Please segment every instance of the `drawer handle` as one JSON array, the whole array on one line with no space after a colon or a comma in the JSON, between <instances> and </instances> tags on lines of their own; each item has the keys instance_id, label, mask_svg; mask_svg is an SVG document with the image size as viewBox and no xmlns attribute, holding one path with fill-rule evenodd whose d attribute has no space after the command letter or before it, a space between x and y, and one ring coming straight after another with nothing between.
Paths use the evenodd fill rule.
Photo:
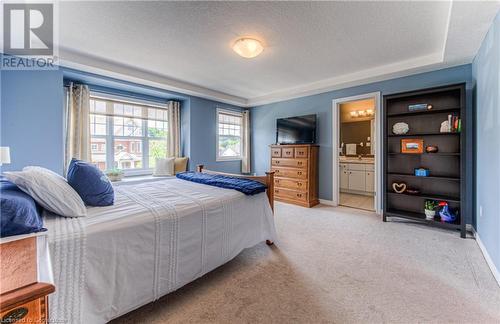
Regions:
<instances>
[{"instance_id":1,"label":"drawer handle","mask_svg":"<svg viewBox=\"0 0 500 324\"><path fill-rule=\"evenodd\" d=\"M298 182L297 184L298 186L302 186L302 183Z\"/></svg>"},{"instance_id":2,"label":"drawer handle","mask_svg":"<svg viewBox=\"0 0 500 324\"><path fill-rule=\"evenodd\" d=\"M300 171L296 173L299 175L302 175L302 172Z\"/></svg>"},{"instance_id":3,"label":"drawer handle","mask_svg":"<svg viewBox=\"0 0 500 324\"><path fill-rule=\"evenodd\" d=\"M20 307L11 311L1 318L1 323L14 323L24 318L28 313L28 308L24 307Z\"/></svg>"},{"instance_id":4,"label":"drawer handle","mask_svg":"<svg viewBox=\"0 0 500 324\"><path fill-rule=\"evenodd\" d=\"M298 198L299 196L299 198L302 197L302 194L298 193L296 194Z\"/></svg>"},{"instance_id":5,"label":"drawer handle","mask_svg":"<svg viewBox=\"0 0 500 324\"><path fill-rule=\"evenodd\" d=\"M275 161L276 164L279 164L280 161Z\"/></svg>"},{"instance_id":6,"label":"drawer handle","mask_svg":"<svg viewBox=\"0 0 500 324\"><path fill-rule=\"evenodd\" d=\"M298 162L298 165L302 165L302 162Z\"/></svg>"}]
</instances>

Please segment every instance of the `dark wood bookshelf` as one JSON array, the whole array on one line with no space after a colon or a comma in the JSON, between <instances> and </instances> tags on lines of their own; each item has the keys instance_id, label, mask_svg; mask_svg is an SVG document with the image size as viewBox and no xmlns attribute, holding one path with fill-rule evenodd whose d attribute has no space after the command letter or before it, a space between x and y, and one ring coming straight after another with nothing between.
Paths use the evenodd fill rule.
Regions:
<instances>
[{"instance_id":1,"label":"dark wood bookshelf","mask_svg":"<svg viewBox=\"0 0 500 324\"><path fill-rule=\"evenodd\" d=\"M418 133L398 134L390 134L387 136L392 137L407 137L426 136L443 136L456 135L460 135L460 133L456 132L442 132L444 133L438 132L435 132L431 133Z\"/></svg>"},{"instance_id":2,"label":"dark wood bookshelf","mask_svg":"<svg viewBox=\"0 0 500 324\"><path fill-rule=\"evenodd\" d=\"M465 84L451 85L384 96L383 141L383 192L384 208L383 221L395 218L399 218L437 227L454 230L460 230L460 236L466 238L466 224L470 222L472 211L472 165L468 161L473 161L472 140L472 133L468 133L472 124L472 112L466 109ZM453 212L458 211L457 219L452 223L441 222L439 216L432 220L427 220L424 213L424 200L446 201ZM401 153L401 142L403 138L423 139L424 144L424 153L420 154ZM440 133L441 122L447 120L449 114L461 118L461 131ZM420 194L395 193L392 188L392 182L405 182L408 188L414 188L419 190ZM392 134L392 126L398 122L404 122L408 124L410 129L407 134ZM430 110L416 111L409 111L408 106L414 104L430 104L434 107ZM430 175L425 177L413 175L414 169L422 167L430 169ZM437 153L425 153L426 145L437 145L439 150Z\"/></svg>"},{"instance_id":3,"label":"dark wood bookshelf","mask_svg":"<svg viewBox=\"0 0 500 324\"><path fill-rule=\"evenodd\" d=\"M455 108L436 109L417 111L411 111L393 114L389 114L386 116L391 117L408 116L424 114L442 113L445 112L453 112L460 111L461 108L457 107Z\"/></svg>"},{"instance_id":4,"label":"dark wood bookshelf","mask_svg":"<svg viewBox=\"0 0 500 324\"><path fill-rule=\"evenodd\" d=\"M447 229L460 230L461 228L460 224L452 223L444 223L434 220L428 220L425 218L425 214L405 211L406 210L401 210L389 209L385 214L389 217L393 217L407 219L433 226Z\"/></svg>"},{"instance_id":5,"label":"dark wood bookshelf","mask_svg":"<svg viewBox=\"0 0 500 324\"><path fill-rule=\"evenodd\" d=\"M435 176L415 176L414 174L410 174L391 172L386 173L389 175L394 175L404 177L410 177L418 179L426 180L427 179L432 180L436 179L441 180L455 181L459 181L462 179L455 177Z\"/></svg>"},{"instance_id":6,"label":"dark wood bookshelf","mask_svg":"<svg viewBox=\"0 0 500 324\"><path fill-rule=\"evenodd\" d=\"M438 152L436 153L423 153L424 155L431 156L460 156L461 153L453 152ZM398 152L389 152L386 154L393 155L397 155L408 156L412 156L409 154Z\"/></svg>"},{"instance_id":7,"label":"dark wood bookshelf","mask_svg":"<svg viewBox=\"0 0 500 324\"><path fill-rule=\"evenodd\" d=\"M387 194L391 195L400 195L419 198L423 199L438 200L443 201L441 200L453 202L460 203L460 199L459 197L455 197L444 195L432 194L424 193L414 194L402 193L398 193L391 191L387 191Z\"/></svg>"}]
</instances>

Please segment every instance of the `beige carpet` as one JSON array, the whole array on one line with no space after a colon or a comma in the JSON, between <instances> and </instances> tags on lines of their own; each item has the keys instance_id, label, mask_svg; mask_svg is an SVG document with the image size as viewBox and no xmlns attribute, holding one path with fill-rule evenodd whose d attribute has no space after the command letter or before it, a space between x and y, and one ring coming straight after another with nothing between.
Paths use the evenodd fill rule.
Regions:
<instances>
[{"instance_id":1,"label":"beige carpet","mask_svg":"<svg viewBox=\"0 0 500 324\"><path fill-rule=\"evenodd\" d=\"M446 322L465 323L500 323L500 291L474 239L459 239L460 234L401 222L383 223L375 214L351 209L320 206L310 209L277 203L275 216L280 241L272 249L263 244L246 250L232 261L205 276L156 302L145 306L114 321L114 323L383 323L442 323Z\"/></svg>"}]
</instances>

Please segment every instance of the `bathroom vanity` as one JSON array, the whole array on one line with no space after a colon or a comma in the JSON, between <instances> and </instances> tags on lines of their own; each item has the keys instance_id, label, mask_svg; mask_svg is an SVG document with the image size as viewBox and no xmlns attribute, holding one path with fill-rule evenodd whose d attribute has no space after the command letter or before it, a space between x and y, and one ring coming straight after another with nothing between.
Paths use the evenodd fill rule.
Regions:
<instances>
[{"instance_id":1,"label":"bathroom vanity","mask_svg":"<svg viewBox=\"0 0 500 324\"><path fill-rule=\"evenodd\" d=\"M374 158L353 158L339 157L339 164L340 192L350 193L370 196L374 195L375 188L374 183Z\"/></svg>"}]
</instances>

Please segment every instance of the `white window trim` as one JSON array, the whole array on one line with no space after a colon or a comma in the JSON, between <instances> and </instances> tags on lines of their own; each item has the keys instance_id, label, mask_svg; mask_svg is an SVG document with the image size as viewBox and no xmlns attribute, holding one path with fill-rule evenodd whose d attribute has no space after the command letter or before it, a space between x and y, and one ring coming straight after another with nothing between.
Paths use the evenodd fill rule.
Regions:
<instances>
[{"instance_id":1,"label":"white window trim","mask_svg":"<svg viewBox=\"0 0 500 324\"><path fill-rule=\"evenodd\" d=\"M243 114L240 112L226 109L222 108L217 108L216 111L216 162L238 161L242 161L243 157L242 153L240 153L240 156L236 157L225 157L219 156L219 113L222 113L232 115L238 117L243 117ZM241 148L240 147L240 152L242 152L243 152L243 140L242 141L241 139L240 144ZM241 130L240 137L243 139L242 133L243 135L243 125L241 125Z\"/></svg>"},{"instance_id":2,"label":"white window trim","mask_svg":"<svg viewBox=\"0 0 500 324\"><path fill-rule=\"evenodd\" d=\"M90 137L101 138L106 139L106 161L107 169L114 164L114 150L113 139L129 139L140 140L143 145L143 164L150 166L147 159L149 155L149 140L157 140L163 138L152 137L148 137L146 133L141 136L116 136L112 133L114 128L113 122L113 118L107 118L111 116L106 116L107 129L110 131L105 135L90 135ZM114 95L91 92L90 95L90 99L110 101L141 106L150 106L151 108L168 110L168 106L153 102L142 100L131 99ZM124 177L128 177L149 175L153 175L154 168L148 168L134 169L122 169ZM144 132L147 131L147 119L142 119L142 127Z\"/></svg>"}]
</instances>

